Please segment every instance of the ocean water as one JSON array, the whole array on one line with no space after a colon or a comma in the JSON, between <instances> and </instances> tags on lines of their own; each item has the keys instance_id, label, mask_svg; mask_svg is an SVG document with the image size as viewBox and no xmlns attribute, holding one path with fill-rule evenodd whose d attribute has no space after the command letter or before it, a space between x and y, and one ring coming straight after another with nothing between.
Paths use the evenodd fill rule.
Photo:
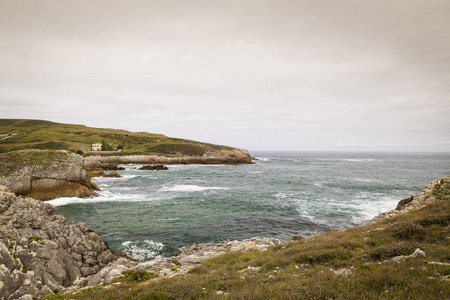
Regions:
<instances>
[{"instance_id":1,"label":"ocean water","mask_svg":"<svg viewBox=\"0 0 450 300\"><path fill-rule=\"evenodd\" d=\"M123 251L139 260L149 260L157 256L172 256L178 248L195 243L216 242L228 239L242 240L256 236L277 238L289 241L293 235L311 236L330 230L340 230L365 221L384 211L394 209L400 200L420 192L424 185L434 179L450 175L450 153L378 153L278 152L254 152L250 154L260 159L255 164L234 166L214 165L169 165L169 171L142 171L134 170L142 165L125 165L126 170L118 172L123 178L96 178L95 182L101 187L101 196L91 199L61 198L50 201L67 220L69 224L82 221L92 226L96 231L114 250Z\"/></svg>"}]
</instances>

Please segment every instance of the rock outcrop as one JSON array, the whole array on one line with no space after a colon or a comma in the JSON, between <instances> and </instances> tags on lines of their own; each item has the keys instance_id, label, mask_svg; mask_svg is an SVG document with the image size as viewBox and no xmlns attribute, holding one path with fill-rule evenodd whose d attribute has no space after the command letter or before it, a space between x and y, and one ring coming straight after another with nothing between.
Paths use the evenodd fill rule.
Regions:
<instances>
[{"instance_id":1,"label":"rock outcrop","mask_svg":"<svg viewBox=\"0 0 450 300\"><path fill-rule=\"evenodd\" d=\"M97 186L91 182L91 178L88 172L83 169L84 159L79 155L67 151L37 150L19 150L0 155L0 184L8 187L8 189L16 194L41 200L47 200L62 197L89 197L95 194L94 190L98 190Z\"/></svg>"},{"instance_id":2,"label":"rock outcrop","mask_svg":"<svg viewBox=\"0 0 450 300\"><path fill-rule=\"evenodd\" d=\"M101 284L105 282L109 282L126 270L143 270L155 273L161 276L173 276L187 273L192 268L209 258L222 254L231 252L250 251L266 251L268 247L280 244L280 240L272 238L261 238L255 237L255 238L239 241L225 241L215 244L211 243L195 244L181 248L176 252L175 256L167 258L159 257L147 262L137 262L125 258L121 258L111 263L96 274L79 282L83 285L76 287L75 285L72 289L84 286L93 286Z\"/></svg>"},{"instance_id":3,"label":"rock outcrop","mask_svg":"<svg viewBox=\"0 0 450 300\"><path fill-rule=\"evenodd\" d=\"M138 169L139 170L148 170L155 171L168 170L168 168L163 165L145 165Z\"/></svg>"},{"instance_id":4,"label":"rock outcrop","mask_svg":"<svg viewBox=\"0 0 450 300\"><path fill-rule=\"evenodd\" d=\"M252 159L248 151L241 149L229 149L225 150L217 150L206 153L202 156L179 156L175 157L152 155L142 155L120 156L90 156L85 158L84 166L86 170L115 170L119 164L197 164L229 164L233 165L238 164L248 164L252 163Z\"/></svg>"},{"instance_id":5,"label":"rock outcrop","mask_svg":"<svg viewBox=\"0 0 450 300\"><path fill-rule=\"evenodd\" d=\"M63 217L56 214L55 208L49 204L34 199L18 197L4 186L0 186L0 299L16 299L29 294L28 298L36 299L50 293L61 291L80 282L86 277L94 275L111 262L118 258L107 246L91 227L83 223L68 225Z\"/></svg>"},{"instance_id":6,"label":"rock outcrop","mask_svg":"<svg viewBox=\"0 0 450 300\"><path fill-rule=\"evenodd\" d=\"M376 223L383 219L387 218L413 210L422 208L427 205L434 203L438 201L446 200L450 200L450 175L441 179L436 179L426 185L420 193L414 196L401 200L398 204L395 210L390 211L382 213L374 218L363 223L357 226L361 226L370 225Z\"/></svg>"}]
</instances>

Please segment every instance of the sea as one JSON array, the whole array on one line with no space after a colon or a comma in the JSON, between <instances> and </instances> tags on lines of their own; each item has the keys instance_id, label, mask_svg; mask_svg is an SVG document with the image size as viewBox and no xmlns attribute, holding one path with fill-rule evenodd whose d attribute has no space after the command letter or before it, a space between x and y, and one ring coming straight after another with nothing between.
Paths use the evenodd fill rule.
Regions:
<instances>
[{"instance_id":1,"label":"sea","mask_svg":"<svg viewBox=\"0 0 450 300\"><path fill-rule=\"evenodd\" d=\"M254 237L272 237L287 241L295 235L309 237L331 230L341 230L370 219L382 212L394 209L399 201L420 192L424 186L434 179L450 175L450 153L379 152L250 152L257 159L254 164L244 165L168 165L169 171L146 171L136 170L143 165L121 165L127 169L119 172L122 178L95 178L95 182L101 189L99 197L86 199L72 198L61 198L49 201L70 224L84 222L92 227L115 251L124 251L130 256L141 261L147 261L159 256L173 256L178 248L193 244L248 239Z\"/></svg>"}]
</instances>

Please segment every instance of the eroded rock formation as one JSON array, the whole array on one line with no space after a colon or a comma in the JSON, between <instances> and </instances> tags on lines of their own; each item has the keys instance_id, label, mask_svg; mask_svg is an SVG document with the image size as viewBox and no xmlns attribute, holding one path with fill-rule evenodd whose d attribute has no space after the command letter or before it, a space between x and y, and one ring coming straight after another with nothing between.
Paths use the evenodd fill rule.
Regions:
<instances>
[{"instance_id":1,"label":"eroded rock formation","mask_svg":"<svg viewBox=\"0 0 450 300\"><path fill-rule=\"evenodd\" d=\"M97 186L91 182L91 178L88 172L83 169L84 159L79 155L66 151L36 150L19 150L0 155L0 184L8 187L8 189L18 195L22 195L41 200L47 200L62 197L88 197L96 194L93 190L98 190Z\"/></svg>"},{"instance_id":2,"label":"eroded rock formation","mask_svg":"<svg viewBox=\"0 0 450 300\"><path fill-rule=\"evenodd\" d=\"M0 186L0 298L9 299L17 299L28 294L34 299L53 292L61 291L68 287L75 285L84 278L95 274L108 264L118 258L107 246L91 227L83 223L68 225L63 217L56 214L55 208L51 205L35 199L18 197L4 186Z\"/></svg>"}]
</instances>

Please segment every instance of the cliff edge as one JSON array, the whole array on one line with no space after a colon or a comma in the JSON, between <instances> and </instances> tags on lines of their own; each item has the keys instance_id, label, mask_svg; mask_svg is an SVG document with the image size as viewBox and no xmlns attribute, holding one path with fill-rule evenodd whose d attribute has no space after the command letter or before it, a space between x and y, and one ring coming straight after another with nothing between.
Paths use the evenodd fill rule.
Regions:
<instances>
[{"instance_id":1,"label":"cliff edge","mask_svg":"<svg viewBox=\"0 0 450 300\"><path fill-rule=\"evenodd\" d=\"M212 150L202 156L176 156L174 157L158 155L137 155L115 156L89 156L84 159L84 168L89 171L102 169L107 170L115 170L119 164L227 164L231 165L242 164L248 164L252 163L252 158L247 150L239 149L232 149Z\"/></svg>"},{"instance_id":2,"label":"cliff edge","mask_svg":"<svg viewBox=\"0 0 450 300\"><path fill-rule=\"evenodd\" d=\"M48 200L60 197L89 197L95 195L94 190L98 190L97 186L91 182L91 178L88 172L83 169L84 159L82 156L63 150L54 151L52 150L20 150L2 154L0 154L0 185L5 185L12 192L16 194L41 200Z\"/></svg>"}]
</instances>

